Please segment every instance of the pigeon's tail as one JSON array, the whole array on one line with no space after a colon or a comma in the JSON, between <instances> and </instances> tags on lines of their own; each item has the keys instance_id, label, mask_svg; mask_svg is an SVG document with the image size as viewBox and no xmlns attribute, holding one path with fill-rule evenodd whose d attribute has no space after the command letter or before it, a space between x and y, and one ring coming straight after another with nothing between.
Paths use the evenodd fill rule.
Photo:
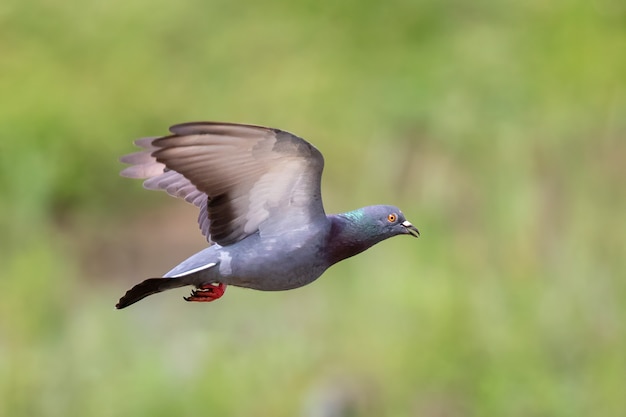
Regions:
<instances>
[{"instance_id":1,"label":"pigeon's tail","mask_svg":"<svg viewBox=\"0 0 626 417\"><path fill-rule=\"evenodd\" d=\"M115 307L121 309L133 304L150 295L164 291L189 285L189 283L185 280L177 278L151 278L143 281L127 291L125 295L121 297Z\"/></svg>"}]
</instances>

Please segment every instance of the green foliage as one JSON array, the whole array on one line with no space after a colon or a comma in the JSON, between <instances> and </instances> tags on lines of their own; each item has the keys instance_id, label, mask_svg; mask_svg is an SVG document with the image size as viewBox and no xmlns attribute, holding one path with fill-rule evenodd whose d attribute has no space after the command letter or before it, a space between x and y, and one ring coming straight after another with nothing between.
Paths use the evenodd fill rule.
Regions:
<instances>
[{"instance_id":1,"label":"green foliage","mask_svg":"<svg viewBox=\"0 0 626 417\"><path fill-rule=\"evenodd\" d=\"M170 416L174 415L265 416L319 415L324 407L344 407L344 415L384 416L620 416L626 414L626 281L625 162L626 158L626 7L615 1L496 2L422 1L368 2L210 1L10 2L0 5L0 233L0 416ZM265 293L229 288L226 297L211 305L188 305L175 291L152 298L119 313L112 306L128 285L179 262L178 217L128 232L150 212L167 212L178 203L140 190L138 184L118 178L118 156L130 151L132 138L163 134L169 124L193 120L239 121L282 127L311 140L325 154L324 197L329 213L377 203L397 204L422 232L420 241L396 238L335 267L314 285L286 293ZM137 271L142 248L158 239L159 255L148 256L149 271Z\"/></svg>"}]
</instances>

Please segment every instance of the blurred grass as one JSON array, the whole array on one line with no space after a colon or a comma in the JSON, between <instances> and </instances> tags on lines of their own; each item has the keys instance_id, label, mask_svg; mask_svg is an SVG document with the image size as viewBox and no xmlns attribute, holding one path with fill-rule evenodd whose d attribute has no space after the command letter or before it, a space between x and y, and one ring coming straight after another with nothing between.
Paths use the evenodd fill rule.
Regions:
<instances>
[{"instance_id":1,"label":"blurred grass","mask_svg":"<svg viewBox=\"0 0 626 417\"><path fill-rule=\"evenodd\" d=\"M626 7L618 1L482 2L267 2L55 2L11 0L0 5L0 233L0 416L161 416L206 414L236 416L318 416L330 408L361 416L622 416L626 411L626 334L625 179L626 141ZM153 257L155 275L181 260L171 231L188 226L192 244L199 242L192 216L142 230L133 240L126 231L150 212L183 203L141 191L139 185L119 178L117 156L130 152L133 137L163 134L168 124L206 119L257 123L285 128L311 140L325 154L324 197L329 213L375 203L397 203L424 234L419 242L396 238L333 268L316 284L287 293L261 293L232 288L219 304L195 306L180 302L180 294L165 294L118 313L111 307L128 285L145 277L130 267L143 246L166 247ZM95 263L109 272L86 276ZM121 266L120 252L133 258Z\"/></svg>"}]
</instances>

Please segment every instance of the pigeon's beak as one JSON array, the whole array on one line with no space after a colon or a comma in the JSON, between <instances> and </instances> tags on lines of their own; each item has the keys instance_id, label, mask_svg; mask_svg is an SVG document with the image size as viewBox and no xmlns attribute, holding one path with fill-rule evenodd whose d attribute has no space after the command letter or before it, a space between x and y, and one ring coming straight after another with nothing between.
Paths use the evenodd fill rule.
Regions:
<instances>
[{"instance_id":1,"label":"pigeon's beak","mask_svg":"<svg viewBox=\"0 0 626 417\"><path fill-rule=\"evenodd\" d=\"M408 221L404 221L402 224L402 225L405 229L406 234L410 234L416 238L420 236L420 234L419 230Z\"/></svg>"}]
</instances>

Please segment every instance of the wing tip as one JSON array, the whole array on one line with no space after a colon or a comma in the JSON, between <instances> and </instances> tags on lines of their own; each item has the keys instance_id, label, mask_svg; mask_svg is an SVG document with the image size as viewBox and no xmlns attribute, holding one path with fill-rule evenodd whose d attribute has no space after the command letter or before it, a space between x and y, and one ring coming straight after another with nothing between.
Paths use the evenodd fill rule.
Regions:
<instances>
[{"instance_id":1,"label":"wing tip","mask_svg":"<svg viewBox=\"0 0 626 417\"><path fill-rule=\"evenodd\" d=\"M133 141L134 145L139 146L137 147L143 148L147 150L152 149L152 143L154 140L159 138L161 136L148 136L150 137L145 137L139 138Z\"/></svg>"},{"instance_id":2,"label":"wing tip","mask_svg":"<svg viewBox=\"0 0 626 417\"><path fill-rule=\"evenodd\" d=\"M159 175L163 173L165 168L164 164L157 163L146 165L136 165L130 166L124 169L120 172L120 176L127 178L140 179L145 179L154 177Z\"/></svg>"}]
</instances>

